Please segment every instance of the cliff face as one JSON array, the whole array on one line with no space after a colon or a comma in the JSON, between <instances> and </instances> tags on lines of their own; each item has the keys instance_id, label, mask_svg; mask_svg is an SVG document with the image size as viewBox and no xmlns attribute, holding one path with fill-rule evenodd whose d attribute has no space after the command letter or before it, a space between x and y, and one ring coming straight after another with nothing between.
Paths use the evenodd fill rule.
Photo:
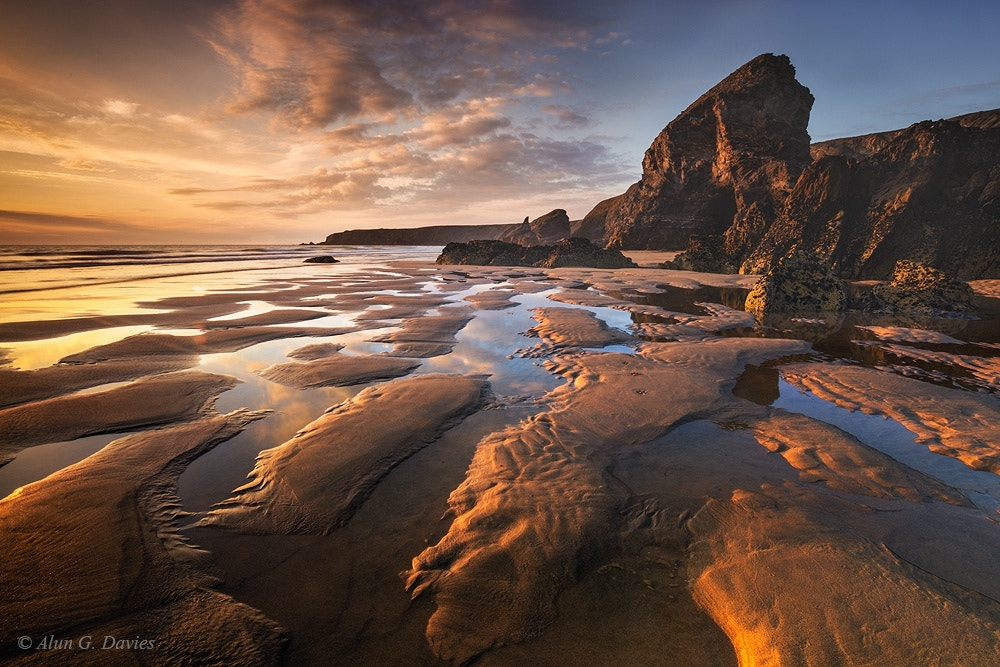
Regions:
<instances>
[{"instance_id":1,"label":"cliff face","mask_svg":"<svg viewBox=\"0 0 1000 667\"><path fill-rule=\"evenodd\" d=\"M813 98L807 89L795 80L794 70L787 56L763 55L751 60L697 100L663 130L644 155L642 179L621 196L605 215L605 237L609 244L629 249L645 248L678 249L685 247L691 235L726 234L727 244L738 247L761 237L780 209L801 171L811 162L807 125Z\"/></svg>"},{"instance_id":2,"label":"cliff face","mask_svg":"<svg viewBox=\"0 0 1000 667\"><path fill-rule=\"evenodd\" d=\"M761 272L787 254L800 248L817 252L843 277L887 279L898 260L907 259L946 270L949 274L966 279L1000 276L1000 109L934 122L921 122L903 130L823 142L813 146L814 163L800 176L781 215L757 244L739 249L743 273Z\"/></svg>"}]
</instances>

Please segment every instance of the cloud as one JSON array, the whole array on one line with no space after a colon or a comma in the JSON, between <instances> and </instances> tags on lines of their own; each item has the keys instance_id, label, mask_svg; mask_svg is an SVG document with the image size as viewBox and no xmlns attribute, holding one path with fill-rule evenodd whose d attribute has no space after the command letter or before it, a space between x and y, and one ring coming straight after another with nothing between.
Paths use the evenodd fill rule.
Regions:
<instances>
[{"instance_id":1,"label":"cloud","mask_svg":"<svg viewBox=\"0 0 1000 667\"><path fill-rule=\"evenodd\" d=\"M558 122L557 127L565 128L589 126L590 119L582 114L562 106L551 104L541 107L541 111L556 118Z\"/></svg>"},{"instance_id":2,"label":"cloud","mask_svg":"<svg viewBox=\"0 0 1000 667\"><path fill-rule=\"evenodd\" d=\"M134 115L140 106L136 103L120 99L106 99L102 106L102 110L107 114L115 116L122 116L126 117Z\"/></svg>"},{"instance_id":3,"label":"cloud","mask_svg":"<svg viewBox=\"0 0 1000 667\"><path fill-rule=\"evenodd\" d=\"M354 1L243 0L235 10L222 14L213 46L234 71L238 84L226 109L235 114L262 111L273 113L277 123L296 129L319 129L390 111L412 115L433 110L459 99L500 95L549 96L568 87L556 72L540 72L525 66L549 67L555 62L549 55L535 56L540 49L581 49L608 38L595 36L603 21L576 7L550 8L522 0L441 0L433 2L399 0L377 3Z\"/></svg>"}]
</instances>

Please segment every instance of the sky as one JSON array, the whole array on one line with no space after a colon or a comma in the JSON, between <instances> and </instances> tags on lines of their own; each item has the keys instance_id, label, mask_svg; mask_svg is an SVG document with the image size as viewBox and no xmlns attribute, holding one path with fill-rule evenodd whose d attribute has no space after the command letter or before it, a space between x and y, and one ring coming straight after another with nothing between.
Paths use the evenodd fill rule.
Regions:
<instances>
[{"instance_id":1,"label":"sky","mask_svg":"<svg viewBox=\"0 0 1000 667\"><path fill-rule=\"evenodd\" d=\"M916 122L1000 107L1000 2L990 1L634 0L429 0L423 1L261 0L0 0L0 244L291 243L318 241L342 229L515 222L562 207L576 220L602 199L619 194L640 177L642 154L662 128L715 83L760 53L787 54L815 98L809 128L813 141L902 128Z\"/></svg>"}]
</instances>

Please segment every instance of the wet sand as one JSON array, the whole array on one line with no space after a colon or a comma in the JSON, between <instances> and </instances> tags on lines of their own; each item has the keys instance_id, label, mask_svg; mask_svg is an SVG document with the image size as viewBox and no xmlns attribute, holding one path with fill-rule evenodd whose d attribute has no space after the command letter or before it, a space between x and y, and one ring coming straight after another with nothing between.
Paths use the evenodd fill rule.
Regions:
<instances>
[{"instance_id":1,"label":"wet sand","mask_svg":"<svg viewBox=\"0 0 1000 667\"><path fill-rule=\"evenodd\" d=\"M69 653L23 651L13 639L118 635L153 640L155 649L112 653L71 649L75 664L137 663L491 665L1000 664L1000 507L891 457L872 442L811 415L774 406L779 379L843 409L881 414L913 432L912 444L993 476L1000 472L1000 404L996 384L997 339L972 337L983 326L916 328L912 323L868 322L842 334L856 358L835 358L790 329L762 327L722 295L751 286L755 278L658 270L662 255L643 253L635 270L439 267L409 260L376 272L335 268L329 274L132 304L145 312L4 323L0 338L13 344L1 369L0 456L89 434L138 431L43 479L24 484L0 502L0 530L5 540L0 658L7 664L59 664ZM258 454L243 486L215 487L205 474L199 494L217 499L207 512L188 513L177 483L192 462L232 466L230 442ZM138 324L150 329L72 352L55 365L23 371L15 343ZM298 433L274 437L266 426L277 415L299 415ZM842 323L804 323L813 333Z\"/></svg>"}]
</instances>

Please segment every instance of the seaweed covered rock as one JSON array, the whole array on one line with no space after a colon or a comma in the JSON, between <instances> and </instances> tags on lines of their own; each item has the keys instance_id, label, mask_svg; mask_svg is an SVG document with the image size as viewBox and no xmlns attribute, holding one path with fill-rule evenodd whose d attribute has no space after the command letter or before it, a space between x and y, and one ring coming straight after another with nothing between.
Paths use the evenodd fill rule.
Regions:
<instances>
[{"instance_id":1,"label":"seaweed covered rock","mask_svg":"<svg viewBox=\"0 0 1000 667\"><path fill-rule=\"evenodd\" d=\"M446 244L435 262L441 265L483 265L506 266L531 266L536 262L544 260L549 254L547 246L527 246L504 241L485 239L478 239L467 242L453 242Z\"/></svg>"},{"instance_id":2,"label":"seaweed covered rock","mask_svg":"<svg viewBox=\"0 0 1000 667\"><path fill-rule=\"evenodd\" d=\"M544 261L533 265L546 268L569 267L586 267L612 269L625 268L632 268L637 266L633 261L624 256L620 250L615 248L604 248L584 238L568 238L550 247L550 253Z\"/></svg>"},{"instance_id":3,"label":"seaweed covered rock","mask_svg":"<svg viewBox=\"0 0 1000 667\"><path fill-rule=\"evenodd\" d=\"M895 265L891 281L877 286L873 289L872 293L876 306L882 309L900 313L930 315L966 314L974 309L974 293L969 284L962 280L951 277L939 270L910 260L899 260Z\"/></svg>"},{"instance_id":4,"label":"seaweed covered rock","mask_svg":"<svg viewBox=\"0 0 1000 667\"><path fill-rule=\"evenodd\" d=\"M437 264L454 265L528 266L550 268L563 267L628 268L637 266L617 249L605 249L586 239L570 238L549 246L523 246L518 244L491 240L476 240L466 243L454 242L446 245L436 260Z\"/></svg>"},{"instance_id":5,"label":"seaweed covered rock","mask_svg":"<svg viewBox=\"0 0 1000 667\"><path fill-rule=\"evenodd\" d=\"M726 252L724 239L717 235L696 236L691 237L686 250L676 255L674 259L662 263L661 268L711 273L734 274L739 273L739 267Z\"/></svg>"},{"instance_id":6,"label":"seaweed covered rock","mask_svg":"<svg viewBox=\"0 0 1000 667\"><path fill-rule=\"evenodd\" d=\"M845 282L836 276L826 264L814 254L800 252L783 259L754 285L746 299L745 308L759 317L767 314L778 313L812 314L835 313L845 309L847 301L847 287Z\"/></svg>"}]
</instances>

